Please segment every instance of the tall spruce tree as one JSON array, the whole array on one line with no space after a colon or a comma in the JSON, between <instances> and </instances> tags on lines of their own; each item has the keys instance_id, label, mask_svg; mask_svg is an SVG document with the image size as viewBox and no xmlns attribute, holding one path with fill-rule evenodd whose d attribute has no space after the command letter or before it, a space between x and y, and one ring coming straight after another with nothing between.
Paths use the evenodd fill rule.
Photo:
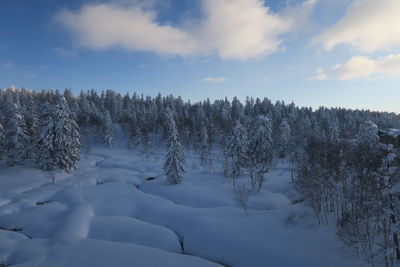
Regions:
<instances>
[{"instance_id":1,"label":"tall spruce tree","mask_svg":"<svg viewBox=\"0 0 400 267\"><path fill-rule=\"evenodd\" d=\"M2 159L4 154L5 154L6 149L5 148L5 134L4 129L1 123L0 124L0 159Z\"/></svg>"},{"instance_id":2,"label":"tall spruce tree","mask_svg":"<svg viewBox=\"0 0 400 267\"><path fill-rule=\"evenodd\" d=\"M40 168L44 170L52 170L56 169L55 162L55 149L54 145L55 135L53 117L53 110L48 102L45 102L41 108L40 121L39 119L40 127L40 131L38 135L36 146L36 151L35 155L36 157L36 161Z\"/></svg>"},{"instance_id":3,"label":"tall spruce tree","mask_svg":"<svg viewBox=\"0 0 400 267\"><path fill-rule=\"evenodd\" d=\"M63 96L59 96L54 110L47 107L45 107L42 123L42 129L40 134L40 138L38 142L38 154L37 161L42 168L46 170L62 170L68 172L70 172L76 169L76 164L79 159L80 147L80 136L78 127L69 109L67 102Z\"/></svg>"},{"instance_id":4,"label":"tall spruce tree","mask_svg":"<svg viewBox=\"0 0 400 267\"><path fill-rule=\"evenodd\" d=\"M279 127L279 131L280 135L279 135L277 144L278 146L279 156L281 157L285 157L286 153L290 151L292 143L291 129L286 119L283 119Z\"/></svg>"},{"instance_id":5,"label":"tall spruce tree","mask_svg":"<svg viewBox=\"0 0 400 267\"><path fill-rule=\"evenodd\" d=\"M233 186L236 190L236 185L235 181L237 177L241 174L243 169L247 166L248 162L248 142L246 129L242 125L239 120L237 120L232 133L231 139L228 145L228 148L226 156L228 158L229 166L229 174L232 178Z\"/></svg>"},{"instance_id":6,"label":"tall spruce tree","mask_svg":"<svg viewBox=\"0 0 400 267\"><path fill-rule=\"evenodd\" d=\"M8 107L7 129L6 134L7 163L7 164L11 166L18 165L22 165L24 161L27 157L28 137L26 131L26 127L25 122L20 110L19 106L15 103L10 103Z\"/></svg>"},{"instance_id":7,"label":"tall spruce tree","mask_svg":"<svg viewBox=\"0 0 400 267\"><path fill-rule=\"evenodd\" d=\"M247 166L251 180L252 185L253 189L257 183L257 191L259 192L263 183L265 179L265 175L268 171L268 165L271 161L273 156L272 139L272 124L268 117L260 115L254 124L254 126L249 143L248 156L248 164Z\"/></svg>"},{"instance_id":8,"label":"tall spruce tree","mask_svg":"<svg viewBox=\"0 0 400 267\"><path fill-rule=\"evenodd\" d=\"M114 132L113 128L112 121L109 111L105 111L102 117L103 135L104 138L103 139L106 144L111 148L112 148L114 141Z\"/></svg>"},{"instance_id":9,"label":"tall spruce tree","mask_svg":"<svg viewBox=\"0 0 400 267\"><path fill-rule=\"evenodd\" d=\"M167 177L168 183L173 184L177 184L181 183L183 178L182 175L185 171L184 170L184 166L185 162L183 148L178 139L178 133L176 125L174 120L173 115L169 108L167 108L166 113L166 121L167 125L166 125L169 136L167 140L167 153L163 167L164 173Z\"/></svg>"}]
</instances>

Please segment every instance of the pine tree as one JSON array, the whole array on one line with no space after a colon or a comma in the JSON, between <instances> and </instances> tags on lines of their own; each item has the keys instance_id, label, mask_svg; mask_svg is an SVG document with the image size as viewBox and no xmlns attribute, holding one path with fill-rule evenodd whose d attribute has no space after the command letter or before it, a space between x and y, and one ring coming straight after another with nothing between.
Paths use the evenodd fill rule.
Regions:
<instances>
[{"instance_id":1,"label":"pine tree","mask_svg":"<svg viewBox=\"0 0 400 267\"><path fill-rule=\"evenodd\" d=\"M200 152L200 158L201 164L204 166L208 166L211 170L211 155L210 150L209 139L205 122L204 121L201 123L200 134L200 144L199 148Z\"/></svg>"},{"instance_id":2,"label":"pine tree","mask_svg":"<svg viewBox=\"0 0 400 267\"><path fill-rule=\"evenodd\" d=\"M9 107L7 127L6 138L7 160L7 164L11 166L18 165L22 165L24 161L27 157L27 152L28 138L26 132L26 126L18 105L14 103L10 103Z\"/></svg>"},{"instance_id":3,"label":"pine tree","mask_svg":"<svg viewBox=\"0 0 400 267\"><path fill-rule=\"evenodd\" d=\"M4 155L6 150L5 149L5 133L2 125L0 122L0 159L2 159L3 155Z\"/></svg>"},{"instance_id":4,"label":"pine tree","mask_svg":"<svg viewBox=\"0 0 400 267\"><path fill-rule=\"evenodd\" d=\"M165 160L164 166L163 167L164 173L167 177L167 181L171 184L177 184L181 183L183 178L182 175L185 171L184 170L184 166L185 162L183 148L178 139L178 133L176 125L171 111L167 108L166 112L167 128L168 133L169 131L169 136L167 142L167 154Z\"/></svg>"},{"instance_id":5,"label":"pine tree","mask_svg":"<svg viewBox=\"0 0 400 267\"><path fill-rule=\"evenodd\" d=\"M248 166L247 166L251 180L253 188L258 184L258 192L260 190L265 178L265 175L268 171L268 165L272 160L273 155L272 140L272 124L268 117L260 115L257 120L254 124L254 128L250 139L248 153Z\"/></svg>"},{"instance_id":6,"label":"pine tree","mask_svg":"<svg viewBox=\"0 0 400 267\"><path fill-rule=\"evenodd\" d=\"M40 131L38 135L37 143L36 148L36 161L40 168L44 170L52 170L56 169L55 162L55 156L56 156L54 144L55 136L53 117L53 111L50 106L48 102L45 102L42 107L40 118Z\"/></svg>"},{"instance_id":7,"label":"pine tree","mask_svg":"<svg viewBox=\"0 0 400 267\"><path fill-rule=\"evenodd\" d=\"M233 132L229 145L228 143L228 148L226 156L229 161L230 176L232 177L234 190L236 186L235 180L241 173L243 168L247 167L248 156L247 158L248 149L248 145L247 134L245 129L242 125L238 119L234 128L233 127Z\"/></svg>"},{"instance_id":8,"label":"pine tree","mask_svg":"<svg viewBox=\"0 0 400 267\"><path fill-rule=\"evenodd\" d=\"M277 141L278 148L280 155L280 157L285 157L285 155L291 148L292 139L291 134L291 130L289 125L286 120L287 119L283 119L279 127L279 130L280 134L278 138L278 143Z\"/></svg>"},{"instance_id":9,"label":"pine tree","mask_svg":"<svg viewBox=\"0 0 400 267\"><path fill-rule=\"evenodd\" d=\"M76 164L79 159L80 147L80 136L78 127L70 111L67 103L64 97L60 96L54 109L53 110L45 106L42 122L42 127L38 144L38 151L37 162L44 170L63 170L67 172L70 172L76 169Z\"/></svg>"},{"instance_id":10,"label":"pine tree","mask_svg":"<svg viewBox=\"0 0 400 267\"><path fill-rule=\"evenodd\" d=\"M110 114L108 111L105 111L102 117L103 121L102 123L104 136L104 142L111 148L112 148L114 140L114 134L112 122Z\"/></svg>"}]
</instances>

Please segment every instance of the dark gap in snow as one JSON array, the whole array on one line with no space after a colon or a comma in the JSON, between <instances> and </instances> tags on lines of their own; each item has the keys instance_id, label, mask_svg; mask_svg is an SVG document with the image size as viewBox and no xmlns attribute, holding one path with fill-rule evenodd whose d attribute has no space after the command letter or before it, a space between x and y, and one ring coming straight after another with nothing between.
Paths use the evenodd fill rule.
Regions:
<instances>
[{"instance_id":1,"label":"dark gap in snow","mask_svg":"<svg viewBox=\"0 0 400 267\"><path fill-rule=\"evenodd\" d=\"M292 204L293 205L304 202L305 200L305 198L302 198L293 200L292 201L291 205Z\"/></svg>"},{"instance_id":2,"label":"dark gap in snow","mask_svg":"<svg viewBox=\"0 0 400 267\"><path fill-rule=\"evenodd\" d=\"M14 232L18 232L18 233L22 232L22 229L18 228L9 228L0 226L0 230L10 231Z\"/></svg>"},{"instance_id":3,"label":"dark gap in snow","mask_svg":"<svg viewBox=\"0 0 400 267\"><path fill-rule=\"evenodd\" d=\"M40 205L38 206L50 203L52 201L39 201L35 204L38 205Z\"/></svg>"},{"instance_id":4,"label":"dark gap in snow","mask_svg":"<svg viewBox=\"0 0 400 267\"><path fill-rule=\"evenodd\" d=\"M196 255L189 253L185 252L181 254L186 255L202 258L206 260L220 265L224 267L230 267L230 265L226 263L219 261L214 260L201 256Z\"/></svg>"},{"instance_id":5,"label":"dark gap in snow","mask_svg":"<svg viewBox=\"0 0 400 267\"><path fill-rule=\"evenodd\" d=\"M8 231L12 232L16 232L21 234L28 238L28 239L32 239L32 237L22 232L24 230L20 228L9 228L0 226L0 230ZM1 267L1 264L0 266Z\"/></svg>"}]
</instances>

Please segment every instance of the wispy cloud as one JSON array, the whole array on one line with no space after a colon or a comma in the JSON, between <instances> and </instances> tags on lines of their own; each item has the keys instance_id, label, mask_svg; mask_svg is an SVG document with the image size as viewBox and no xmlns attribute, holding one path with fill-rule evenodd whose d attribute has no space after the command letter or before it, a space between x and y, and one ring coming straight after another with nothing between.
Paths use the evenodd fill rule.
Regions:
<instances>
[{"instance_id":1,"label":"wispy cloud","mask_svg":"<svg viewBox=\"0 0 400 267\"><path fill-rule=\"evenodd\" d=\"M374 59L369 58L364 56L355 56L349 59L346 63L342 64L338 64L332 67L326 72L322 70L309 80L320 80L331 77L338 80L355 80L376 78L400 76L400 54L391 55Z\"/></svg>"},{"instance_id":2,"label":"wispy cloud","mask_svg":"<svg viewBox=\"0 0 400 267\"><path fill-rule=\"evenodd\" d=\"M365 52L371 52L400 47L400 25L399 21L400 7L400 0L386 0L382 1L372 0L361 0L359 1L354 1L354 4L350 6L345 15L333 26L318 36L313 41L314 44L322 44L325 50L331 50L336 46L342 44L347 44L360 51Z\"/></svg>"},{"instance_id":3,"label":"wispy cloud","mask_svg":"<svg viewBox=\"0 0 400 267\"><path fill-rule=\"evenodd\" d=\"M159 54L188 56L199 55L215 55L224 59L236 59L240 60L268 55L279 50L282 40L280 36L290 30L291 23L277 14L273 14L265 4L264 0L203 0L201 4L205 17L191 25L184 23L177 26L162 24L157 21L157 12L149 8L144 8L135 1L129 6L114 3L104 4L91 4L85 5L78 11L65 10L55 16L55 20L64 26L73 34L75 42L79 45L93 49L102 50L117 47L129 50L154 52Z\"/></svg>"},{"instance_id":4,"label":"wispy cloud","mask_svg":"<svg viewBox=\"0 0 400 267\"><path fill-rule=\"evenodd\" d=\"M205 77L207 78L203 78L202 81L205 82L223 82L227 80L227 78L225 77Z\"/></svg>"},{"instance_id":5,"label":"wispy cloud","mask_svg":"<svg viewBox=\"0 0 400 267\"><path fill-rule=\"evenodd\" d=\"M10 62L4 62L6 63L2 63L1 66L1 67L6 68L12 68L14 65L14 63Z\"/></svg>"},{"instance_id":6,"label":"wispy cloud","mask_svg":"<svg viewBox=\"0 0 400 267\"><path fill-rule=\"evenodd\" d=\"M69 49L60 47L55 47L51 49L53 50L52 51L61 56L66 57L73 57L77 56L77 52L74 50Z\"/></svg>"},{"instance_id":7,"label":"wispy cloud","mask_svg":"<svg viewBox=\"0 0 400 267\"><path fill-rule=\"evenodd\" d=\"M329 79L328 75L324 73L324 69L322 68L317 68L316 70L316 74L308 79L308 80L313 81L320 81L327 80Z\"/></svg>"}]
</instances>

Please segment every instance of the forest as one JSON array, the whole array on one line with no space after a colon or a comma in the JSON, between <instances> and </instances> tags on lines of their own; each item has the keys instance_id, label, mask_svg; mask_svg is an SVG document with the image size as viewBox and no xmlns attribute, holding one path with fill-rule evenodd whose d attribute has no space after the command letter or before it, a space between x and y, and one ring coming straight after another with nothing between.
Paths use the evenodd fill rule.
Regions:
<instances>
[{"instance_id":1,"label":"forest","mask_svg":"<svg viewBox=\"0 0 400 267\"><path fill-rule=\"evenodd\" d=\"M10 166L22 165L28 160L34 160L38 169L71 173L77 168L81 152L90 150L92 142L102 142L111 149L115 141L113 125L119 124L127 139L126 147L141 152L144 159L149 157L155 140L165 143L166 155L163 168L168 184L180 184L185 178L185 170L191 167L185 164L185 156L190 151L197 155L199 164L210 170L223 173L232 183L232 190L238 195L243 209L247 209L246 200L249 192L258 192L268 178L271 162L275 159L286 159L290 165L293 184L313 211L319 224L334 225L341 240L352 252L354 256L367 261L372 266L394 266L400 261L399 226L400 212L400 129L400 116L394 113L321 107L317 109L297 106L293 103L273 102L267 98L247 98L242 103L238 98L203 101L192 103L179 97L158 95L154 97L134 94L123 95L112 90L99 92L95 90L83 91L75 96L70 89L33 91L25 89L10 88L0 91L0 157ZM237 184L237 178L246 176L250 185ZM218 159L223 159L223 167L220 171L212 164Z\"/></svg>"}]
</instances>

